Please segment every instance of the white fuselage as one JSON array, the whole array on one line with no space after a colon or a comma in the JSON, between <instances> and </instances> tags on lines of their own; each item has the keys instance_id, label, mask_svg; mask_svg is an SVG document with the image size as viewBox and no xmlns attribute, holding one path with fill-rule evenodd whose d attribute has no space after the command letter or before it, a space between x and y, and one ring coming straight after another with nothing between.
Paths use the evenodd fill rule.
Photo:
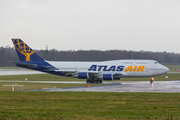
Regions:
<instances>
[{"instance_id":1,"label":"white fuselage","mask_svg":"<svg viewBox=\"0 0 180 120\"><path fill-rule=\"evenodd\" d=\"M105 74L112 74L121 77L151 77L156 76L167 73L169 70L168 68L158 63L157 61L153 60L112 60L112 61L94 62L60 62L46 61L55 67L59 69L59 71L65 71L70 73L74 71L75 71L75 73L85 72L90 73L95 73L100 79L102 75Z\"/></svg>"}]
</instances>

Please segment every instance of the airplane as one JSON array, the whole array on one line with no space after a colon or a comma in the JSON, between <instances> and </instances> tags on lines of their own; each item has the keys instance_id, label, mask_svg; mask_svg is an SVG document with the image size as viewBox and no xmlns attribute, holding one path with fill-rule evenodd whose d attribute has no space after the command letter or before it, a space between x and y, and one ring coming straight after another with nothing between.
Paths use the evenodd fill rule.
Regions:
<instances>
[{"instance_id":1,"label":"airplane","mask_svg":"<svg viewBox=\"0 0 180 120\"><path fill-rule=\"evenodd\" d=\"M89 83L102 83L102 80L110 81L115 80L121 80L121 78L130 77L152 77L160 75L167 73L169 69L161 64L154 60L114 60L98 62L85 62L71 61L73 62L65 61L47 61L40 56L33 50L24 42L20 39L12 39L12 40L20 61L13 62L11 62L16 64L16 66L30 69L47 73L61 76L76 77L80 79L87 79L86 82Z\"/></svg>"}]
</instances>

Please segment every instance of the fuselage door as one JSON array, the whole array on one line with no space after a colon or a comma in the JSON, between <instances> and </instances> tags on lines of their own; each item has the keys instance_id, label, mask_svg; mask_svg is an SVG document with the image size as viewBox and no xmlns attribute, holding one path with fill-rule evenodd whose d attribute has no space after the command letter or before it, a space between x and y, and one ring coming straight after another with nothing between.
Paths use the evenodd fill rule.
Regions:
<instances>
[{"instance_id":1,"label":"fuselage door","mask_svg":"<svg viewBox=\"0 0 180 120\"><path fill-rule=\"evenodd\" d=\"M145 68L145 72L148 72L149 70L147 66Z\"/></svg>"}]
</instances>

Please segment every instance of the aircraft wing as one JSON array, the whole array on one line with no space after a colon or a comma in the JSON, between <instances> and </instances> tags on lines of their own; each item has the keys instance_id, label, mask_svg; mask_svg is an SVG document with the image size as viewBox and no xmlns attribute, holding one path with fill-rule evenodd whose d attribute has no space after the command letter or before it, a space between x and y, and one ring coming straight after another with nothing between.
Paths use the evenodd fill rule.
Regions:
<instances>
[{"instance_id":1,"label":"aircraft wing","mask_svg":"<svg viewBox=\"0 0 180 120\"><path fill-rule=\"evenodd\" d=\"M55 70L56 72L69 73L76 73L76 70Z\"/></svg>"},{"instance_id":2,"label":"aircraft wing","mask_svg":"<svg viewBox=\"0 0 180 120\"><path fill-rule=\"evenodd\" d=\"M122 73L116 73L113 75L122 75Z\"/></svg>"},{"instance_id":3,"label":"aircraft wing","mask_svg":"<svg viewBox=\"0 0 180 120\"><path fill-rule=\"evenodd\" d=\"M69 73L77 73L79 71L75 70L55 70L56 72ZM85 71L90 74L96 74L100 72L97 71ZM83 70L83 72L84 72L84 71Z\"/></svg>"},{"instance_id":4,"label":"aircraft wing","mask_svg":"<svg viewBox=\"0 0 180 120\"><path fill-rule=\"evenodd\" d=\"M66 76L70 76L69 75L74 77L78 77L78 73L85 72L89 74L89 77L93 77L97 76L99 72L97 71L84 71L70 70L54 70L57 72L61 72L65 74Z\"/></svg>"}]
</instances>

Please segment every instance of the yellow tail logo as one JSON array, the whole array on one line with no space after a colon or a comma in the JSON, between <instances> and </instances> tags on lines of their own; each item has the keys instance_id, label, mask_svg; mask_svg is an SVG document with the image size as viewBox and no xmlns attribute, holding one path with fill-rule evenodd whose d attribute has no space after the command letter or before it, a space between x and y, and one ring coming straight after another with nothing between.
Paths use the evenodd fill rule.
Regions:
<instances>
[{"instance_id":1,"label":"yellow tail logo","mask_svg":"<svg viewBox=\"0 0 180 120\"><path fill-rule=\"evenodd\" d=\"M21 41L18 39L13 39L13 43L16 49L17 50L26 57L26 61L30 61L30 56L35 53L33 50L22 41Z\"/></svg>"}]
</instances>

